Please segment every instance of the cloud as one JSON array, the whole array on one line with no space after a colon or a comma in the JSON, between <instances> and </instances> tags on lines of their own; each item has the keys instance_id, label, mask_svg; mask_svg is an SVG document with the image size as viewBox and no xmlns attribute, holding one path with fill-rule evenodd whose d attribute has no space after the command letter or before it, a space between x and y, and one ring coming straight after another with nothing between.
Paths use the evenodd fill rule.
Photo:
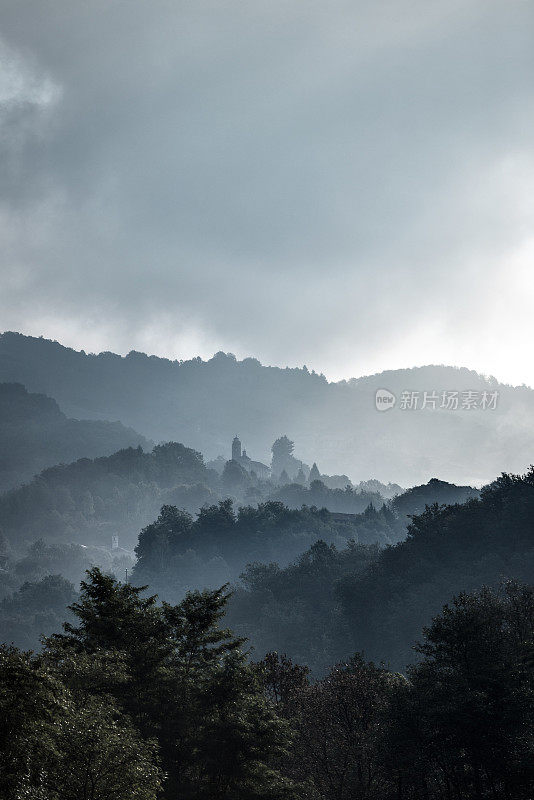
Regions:
<instances>
[{"instance_id":1,"label":"cloud","mask_svg":"<svg viewBox=\"0 0 534 800\"><path fill-rule=\"evenodd\" d=\"M306 363L336 378L429 361L462 363L513 380L534 380L515 338L519 327L531 335L534 327L522 298L526 274L517 267L518 253L527 252L532 223L533 163L533 10L531 2L386 0L374 2L210 2L56 0L51 4L5 0L0 18L7 48L0 55L11 66L11 89L0 88L25 114L10 116L11 146L5 157L9 177L0 196L0 235L3 246L0 312L5 327L52 336L84 349L144 349L180 358L224 349L273 363ZM497 312L494 291L508 270L507 308Z\"/></svg>"}]
</instances>

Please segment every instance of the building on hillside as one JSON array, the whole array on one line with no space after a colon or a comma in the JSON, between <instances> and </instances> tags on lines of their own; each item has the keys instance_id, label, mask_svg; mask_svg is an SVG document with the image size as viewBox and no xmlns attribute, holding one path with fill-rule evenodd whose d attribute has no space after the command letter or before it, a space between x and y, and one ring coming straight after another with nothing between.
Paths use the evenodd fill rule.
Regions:
<instances>
[{"instance_id":1,"label":"building on hillside","mask_svg":"<svg viewBox=\"0 0 534 800\"><path fill-rule=\"evenodd\" d=\"M242 445L240 440L236 434L232 442L232 459L238 463L250 474L254 472L258 478L265 479L270 478L270 467L258 461L255 461L249 458L244 448L242 451Z\"/></svg>"}]
</instances>

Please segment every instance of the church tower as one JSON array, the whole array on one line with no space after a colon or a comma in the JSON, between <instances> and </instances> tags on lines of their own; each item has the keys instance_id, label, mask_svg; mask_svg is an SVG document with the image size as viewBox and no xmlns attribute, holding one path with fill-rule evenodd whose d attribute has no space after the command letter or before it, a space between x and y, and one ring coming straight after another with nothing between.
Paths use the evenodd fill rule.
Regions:
<instances>
[{"instance_id":1,"label":"church tower","mask_svg":"<svg viewBox=\"0 0 534 800\"><path fill-rule=\"evenodd\" d=\"M241 442L237 435L236 435L232 443L232 460L239 462L241 458Z\"/></svg>"}]
</instances>

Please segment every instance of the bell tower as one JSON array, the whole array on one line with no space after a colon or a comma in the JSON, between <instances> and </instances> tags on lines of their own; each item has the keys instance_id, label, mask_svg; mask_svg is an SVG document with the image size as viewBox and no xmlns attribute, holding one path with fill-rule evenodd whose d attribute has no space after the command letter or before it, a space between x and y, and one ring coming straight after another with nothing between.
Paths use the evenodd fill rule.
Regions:
<instances>
[{"instance_id":1,"label":"bell tower","mask_svg":"<svg viewBox=\"0 0 534 800\"><path fill-rule=\"evenodd\" d=\"M239 462L242 456L241 449L241 442L237 435L233 438L232 447L232 460Z\"/></svg>"}]
</instances>

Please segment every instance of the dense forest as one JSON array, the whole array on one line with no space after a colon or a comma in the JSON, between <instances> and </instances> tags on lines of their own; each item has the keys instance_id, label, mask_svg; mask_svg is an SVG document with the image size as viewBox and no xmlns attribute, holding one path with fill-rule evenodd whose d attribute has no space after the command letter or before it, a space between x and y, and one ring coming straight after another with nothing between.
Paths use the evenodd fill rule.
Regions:
<instances>
[{"instance_id":1,"label":"dense forest","mask_svg":"<svg viewBox=\"0 0 534 800\"><path fill-rule=\"evenodd\" d=\"M0 793L7 800L25 797L64 800L187 798L198 800L449 800L530 800L534 776L532 732L534 721L534 591L511 582L498 591L484 589L454 598L422 633L416 649L420 660L402 677L355 654L332 668L321 680L311 680L307 667L275 652L256 662L246 660L246 643L225 627L224 612L228 597L224 590L189 593L179 605L158 604L156 599L93 568L82 585L80 599L71 606L72 620L36 655L5 646L0 649L0 711L2 715Z\"/></svg>"},{"instance_id":2,"label":"dense forest","mask_svg":"<svg viewBox=\"0 0 534 800\"><path fill-rule=\"evenodd\" d=\"M250 563L234 586L234 592L229 602L228 619L231 626L248 640L256 657L261 657L273 650L285 653L298 662L305 663L315 677L323 676L333 664L347 658L358 649L347 617L336 595L336 588L340 580L346 576L358 576L366 572L379 559L380 549L377 544L358 544L352 539L340 548L321 540L283 569L276 563ZM380 516L374 512L368 524L381 525Z\"/></svg>"},{"instance_id":3,"label":"dense forest","mask_svg":"<svg viewBox=\"0 0 534 800\"><path fill-rule=\"evenodd\" d=\"M413 659L411 645L422 628L453 594L485 586L497 586L505 579L515 579L534 584L534 468L524 476L505 475L483 489L480 498L453 505L431 504L409 523L407 539L393 546L379 549L354 542L342 550L321 541L284 570L275 564L251 564L243 574L230 605L230 618L236 630L247 635L260 654L272 649L282 649L294 658L304 661L319 674L337 658L346 658L352 649L362 650L367 657L402 671Z\"/></svg>"},{"instance_id":4,"label":"dense forest","mask_svg":"<svg viewBox=\"0 0 534 800\"><path fill-rule=\"evenodd\" d=\"M8 800L147 800L182 797L197 800L353 800L531 800L532 762L534 631L534 467L523 475L505 473L481 490L434 478L408 489L367 476L355 484L341 471L329 475L319 470L315 452L304 462L305 448L276 431L267 465L250 459L237 437L208 462L200 451L171 440L154 446L119 423L68 419L50 396L31 394L20 384L0 385L3 488L26 481L0 495L0 640L0 710L6 723L1 737L0 794ZM226 370L256 370L326 386L324 379L304 371L275 371L220 355L211 362L176 366L200 370L206 381L227 379ZM101 357L85 357L96 367Z\"/></svg>"},{"instance_id":5,"label":"dense forest","mask_svg":"<svg viewBox=\"0 0 534 800\"><path fill-rule=\"evenodd\" d=\"M385 508L377 512L371 507L361 515L340 516L323 509L304 507L295 511L275 500L257 505L241 507L235 511L231 500L224 500L215 505L203 507L195 518L173 506L164 506L157 520L141 531L136 549L137 561L134 570L135 578L144 583L148 583L167 599L174 599L188 587L201 585L212 587L230 577L236 577L249 561L287 562L292 560L319 540L325 541L334 546L345 547L348 541L385 544L388 540L390 514Z\"/></svg>"},{"instance_id":6,"label":"dense forest","mask_svg":"<svg viewBox=\"0 0 534 800\"><path fill-rule=\"evenodd\" d=\"M345 621L339 628L339 611L332 597L333 586L336 579L374 560L380 548L404 539L411 514L416 512L423 501L430 504L446 498L459 500L478 494L467 487L457 487L435 480L384 503L378 495L345 490L341 495L366 508L359 514L336 513L313 505L292 508L275 499L241 507L230 498L217 501L218 475L205 469L200 454L176 444L156 447L151 453L131 449L97 461L83 460L70 466L47 470L37 481L0 499L0 511L4 533L0 532L0 628L4 639L25 647L39 647L39 637L57 630L67 603L86 570L96 564L106 571L122 576L133 573L138 581L149 583L166 601L178 602L188 589L199 587L213 588L231 580L236 586L236 598L229 607L232 614L243 594L239 576L251 562L265 563L268 577L275 570L279 588L290 579L290 593L281 588L271 595L271 587L263 586L268 598L261 606L261 619L251 627L244 618L239 622L255 646L264 650L288 640L292 627L309 624L311 618L324 629L324 641L306 649L301 632L294 638L292 652L303 653L316 672L332 662L332 652L346 653L350 635ZM338 499L339 490L329 490L317 480L309 488L295 487L312 495L316 490L323 500ZM310 550L313 555L315 587L305 575ZM211 490L205 483L183 484L184 476L214 480ZM260 566L245 579L250 586L255 586L264 568ZM120 539L132 547L111 546L111 536L120 533ZM255 606L256 601L244 603L245 611ZM327 573L321 577L319 565L324 563ZM197 512L186 511L184 500ZM268 632L275 626L277 640ZM328 548L326 560L321 548ZM267 495L273 487L266 483Z\"/></svg>"},{"instance_id":7,"label":"dense forest","mask_svg":"<svg viewBox=\"0 0 534 800\"><path fill-rule=\"evenodd\" d=\"M56 631L65 609L85 571L96 563L106 571L123 577L128 569L136 582L147 583L167 601L178 602L189 589L200 587L214 588L231 580L238 582L240 573L250 561L261 560L286 564L320 540L341 551L356 540L369 544L369 553L376 553L379 543L383 545L394 532L390 524L393 515L385 507L377 512L371 505L363 514L340 517L323 509L305 508L293 510L276 501L234 509L231 499L201 508L196 517L174 506L163 506L156 520L141 530L134 555L120 548L112 550L97 546L89 547L73 543L36 541L19 557L9 557L5 541L0 546L4 553L4 569L0 571L0 627L3 639L25 647L39 647L39 636ZM360 544L360 550L366 552L366 545Z\"/></svg>"},{"instance_id":8,"label":"dense forest","mask_svg":"<svg viewBox=\"0 0 534 800\"><path fill-rule=\"evenodd\" d=\"M133 550L139 529L152 520L163 504L172 502L194 511L213 497L209 487L210 477L200 454L179 444L168 443L145 453L141 447L121 450L109 456L93 459L84 458L67 465L60 465L46 469L27 485L0 496L0 525L13 547L44 537L57 541L111 547L111 535L119 535L120 544Z\"/></svg>"},{"instance_id":9,"label":"dense forest","mask_svg":"<svg viewBox=\"0 0 534 800\"><path fill-rule=\"evenodd\" d=\"M466 369L438 366L392 371L333 384L306 368L283 369L263 366L254 357L239 361L230 354L219 353L209 360L172 361L131 351L125 358L109 352L96 355L77 352L52 341L11 333L0 334L0 381L19 382L33 392L43 392L55 398L66 413L77 418L118 419L156 442L174 440L200 451L210 460L225 452L232 437L239 432L256 458L264 462L274 439L283 431L299 444L303 461L318 461L325 472L348 474L356 482L373 478L406 486L427 482L432 476L459 483L481 485L503 470L522 473L528 466L534 446L534 435L528 422L534 410L534 392L526 387L510 387ZM496 410L452 409L401 410L401 392L445 391L498 392L499 400ZM375 391L386 388L400 398L395 408L382 415L375 411Z\"/></svg>"},{"instance_id":10,"label":"dense forest","mask_svg":"<svg viewBox=\"0 0 534 800\"><path fill-rule=\"evenodd\" d=\"M376 563L364 576L348 576L343 578L337 588L337 594L351 624L352 634L369 658L386 660L400 669L410 660L409 642L413 640L419 630L452 594L486 585L495 587L501 580L514 578L534 584L534 467L523 476L504 475L482 490L480 499L471 500L464 504L441 507L434 505L413 520L409 527L407 540L395 547L384 549Z\"/></svg>"},{"instance_id":11,"label":"dense forest","mask_svg":"<svg viewBox=\"0 0 534 800\"><path fill-rule=\"evenodd\" d=\"M341 488L314 465L303 482L262 481L232 460L209 468L200 453L172 441L146 452L141 447L49 468L27 485L0 496L0 630L0 711L2 715L0 794L8 800L151 800L168 798L266 800L530 800L533 782L534 644L534 467L523 476L505 474L479 491L434 479L387 499L376 492L379 482ZM110 536L119 534L134 551L109 544Z\"/></svg>"},{"instance_id":12,"label":"dense forest","mask_svg":"<svg viewBox=\"0 0 534 800\"><path fill-rule=\"evenodd\" d=\"M478 493L471 487L460 487L435 479L406 493L397 485L384 485L375 480L353 486L350 482L342 488L330 488L327 483L335 484L338 476L321 475L314 464L307 481L303 476L303 483L291 482L290 477L260 479L233 461L224 462L224 469L218 470L206 465L201 454L179 443L167 442L145 452L142 447L124 449L110 455L93 459L83 458L70 464L63 464L45 469L26 485L0 496L0 527L15 550L44 537L54 541L109 547L113 536L118 535L122 547L133 550L140 529L153 520L163 505L175 505L195 514L202 506L230 498L238 505L249 505L276 500L296 511L303 506L325 508L333 513L359 515L371 504L378 510L393 491L401 490L391 501L395 519L381 538L384 543L396 541L404 536L407 516L419 512L426 504L436 502L459 502ZM314 480L314 468L319 479Z\"/></svg>"},{"instance_id":13,"label":"dense forest","mask_svg":"<svg viewBox=\"0 0 534 800\"><path fill-rule=\"evenodd\" d=\"M534 800L534 363L529 349L534 337L534 0L359 0L352 2L109 0L0 0L0 800Z\"/></svg>"},{"instance_id":14,"label":"dense forest","mask_svg":"<svg viewBox=\"0 0 534 800\"><path fill-rule=\"evenodd\" d=\"M116 422L69 419L61 411L55 400L44 395L28 393L21 384L0 383L0 493L29 481L44 469L62 463L68 463L82 457L90 458L109 455L121 449L140 446L147 448L150 444L144 437Z\"/></svg>"},{"instance_id":15,"label":"dense forest","mask_svg":"<svg viewBox=\"0 0 534 800\"><path fill-rule=\"evenodd\" d=\"M83 458L71 464L48 468L23 487L0 496L0 526L14 548L43 537L58 541L110 547L112 535L119 535L121 546L133 550L140 529L152 521L163 505L175 505L193 514L203 506L229 497L238 504L250 504L283 497L291 508L298 509L304 504L351 514L362 513L368 505L382 506L383 498L377 493L348 486L343 489L330 489L318 480L308 485L280 486L279 481L263 480L252 477L231 460L221 475L206 466L201 454L178 443L171 442L156 446L152 451L145 452L141 447L122 450L109 456L93 459Z\"/></svg>"}]
</instances>

